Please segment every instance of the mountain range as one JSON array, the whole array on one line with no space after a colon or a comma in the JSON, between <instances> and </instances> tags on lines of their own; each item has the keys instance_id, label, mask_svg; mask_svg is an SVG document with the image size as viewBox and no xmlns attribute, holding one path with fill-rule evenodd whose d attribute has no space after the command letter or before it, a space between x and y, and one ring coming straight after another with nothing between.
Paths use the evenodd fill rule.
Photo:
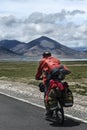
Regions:
<instances>
[{"instance_id":1,"label":"mountain range","mask_svg":"<svg viewBox=\"0 0 87 130\"><path fill-rule=\"evenodd\" d=\"M73 47L73 49L80 51L87 51L87 46L84 46L80 47Z\"/></svg>"},{"instance_id":2,"label":"mountain range","mask_svg":"<svg viewBox=\"0 0 87 130\"><path fill-rule=\"evenodd\" d=\"M42 54L45 51L49 51L54 55L60 58L67 58L71 59L69 58L78 59L76 58L80 59L84 58L85 60L87 57L87 52L86 50L84 51L75 50L75 49L67 47L68 46L65 46L58 42L52 39L45 36L42 36L38 38L33 40L32 41L27 43L18 41L16 40L4 40L0 41L0 59L4 58L2 57L7 58L20 58L24 57L22 58L31 57L33 59L35 57L39 58Z\"/></svg>"}]
</instances>

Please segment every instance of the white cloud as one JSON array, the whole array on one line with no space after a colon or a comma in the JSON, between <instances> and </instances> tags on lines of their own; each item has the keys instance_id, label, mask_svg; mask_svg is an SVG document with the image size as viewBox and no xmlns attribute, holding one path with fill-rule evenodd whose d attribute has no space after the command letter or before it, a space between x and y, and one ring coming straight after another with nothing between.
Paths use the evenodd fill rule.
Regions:
<instances>
[{"instance_id":1,"label":"white cloud","mask_svg":"<svg viewBox=\"0 0 87 130\"><path fill-rule=\"evenodd\" d=\"M4 0L0 2L0 40L7 39L14 39L26 42L28 42L43 35L47 36L54 39L63 44L69 46L80 46L82 45L87 46L87 42L86 44L87 38L87 13L87 1L85 0L40 0L15 0Z\"/></svg>"},{"instance_id":2,"label":"white cloud","mask_svg":"<svg viewBox=\"0 0 87 130\"><path fill-rule=\"evenodd\" d=\"M0 30L3 30L1 31L0 32L0 40L5 39L14 39L26 42L28 42L34 39L39 37L40 36L44 35L54 39L55 40L62 43L63 44L69 46L79 46L83 45L86 46L87 36L86 38L87 30L87 24L85 23L81 25L74 25L76 24L68 20L67 19L67 15L71 15L73 18L72 13L73 12L69 12L69 13L63 10L59 13L54 14L50 14L34 13L28 17L28 18L24 20L18 19L17 18L12 16L6 17L0 17ZM77 13L73 14L76 15Z\"/></svg>"}]
</instances>

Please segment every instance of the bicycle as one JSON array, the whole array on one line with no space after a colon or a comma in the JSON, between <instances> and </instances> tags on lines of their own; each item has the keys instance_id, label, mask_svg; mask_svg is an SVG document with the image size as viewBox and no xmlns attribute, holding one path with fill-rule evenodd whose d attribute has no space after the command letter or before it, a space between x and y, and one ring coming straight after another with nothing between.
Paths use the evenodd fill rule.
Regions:
<instances>
[{"instance_id":1,"label":"bicycle","mask_svg":"<svg viewBox=\"0 0 87 130\"><path fill-rule=\"evenodd\" d=\"M56 121L59 125L63 125L64 121L64 107L69 107L73 106L73 95L70 89L69 90L69 86L67 82L62 82L63 79L65 79L65 75L62 73L59 74L59 69L58 72L51 74L49 82L49 84L52 80L52 83L59 83L64 87L63 91L60 91L58 84L57 85L54 89L50 89L56 91L52 93L54 93L54 96L53 97L49 95L52 95L50 94L47 96L53 99L52 100L48 99L49 102L48 102L51 113L51 116L47 118L49 119L47 120ZM40 83L39 86L39 90L42 92L44 92L44 87L43 83ZM50 84L48 88L52 87L50 86ZM42 78L39 79L42 80Z\"/></svg>"}]
</instances>

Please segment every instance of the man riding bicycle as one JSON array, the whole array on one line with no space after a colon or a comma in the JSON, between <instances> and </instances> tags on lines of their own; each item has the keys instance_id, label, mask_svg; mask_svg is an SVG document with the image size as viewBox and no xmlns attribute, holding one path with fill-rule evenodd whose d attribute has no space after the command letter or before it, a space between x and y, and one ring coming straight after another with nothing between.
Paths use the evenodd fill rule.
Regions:
<instances>
[{"instance_id":1,"label":"man riding bicycle","mask_svg":"<svg viewBox=\"0 0 87 130\"><path fill-rule=\"evenodd\" d=\"M60 72L58 72L61 67L61 70L68 70L68 73L70 73L70 72L67 67L61 65L61 64L60 60L52 56L51 57L51 53L47 51L48 52L44 52L43 55L43 57L39 63L39 68L38 66L37 72L35 78L37 80L41 79L40 78L41 76L43 80L44 90L44 95L45 103L46 111L46 115L49 116L50 112L50 110L47 104L47 100L49 91L50 90L49 87L52 82L53 84L53 81L50 82L51 76L52 74L54 78L54 75L53 75L57 70L58 74ZM61 90L63 89L63 85L61 83L59 84L58 84ZM56 87L55 86L55 85L52 84L52 86Z\"/></svg>"}]
</instances>

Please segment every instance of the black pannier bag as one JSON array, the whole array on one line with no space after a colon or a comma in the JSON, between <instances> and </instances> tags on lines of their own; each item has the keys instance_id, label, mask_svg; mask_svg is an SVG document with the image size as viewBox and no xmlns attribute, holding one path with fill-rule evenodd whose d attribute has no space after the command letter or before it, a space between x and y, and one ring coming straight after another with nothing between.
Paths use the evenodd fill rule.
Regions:
<instances>
[{"instance_id":1,"label":"black pannier bag","mask_svg":"<svg viewBox=\"0 0 87 130\"><path fill-rule=\"evenodd\" d=\"M61 96L62 105L65 107L72 107L74 102L73 99L74 101L72 91L68 88L64 88L66 89L62 91Z\"/></svg>"},{"instance_id":2,"label":"black pannier bag","mask_svg":"<svg viewBox=\"0 0 87 130\"><path fill-rule=\"evenodd\" d=\"M39 88L40 92L44 92L45 87L44 87L43 83L39 83Z\"/></svg>"}]
</instances>

